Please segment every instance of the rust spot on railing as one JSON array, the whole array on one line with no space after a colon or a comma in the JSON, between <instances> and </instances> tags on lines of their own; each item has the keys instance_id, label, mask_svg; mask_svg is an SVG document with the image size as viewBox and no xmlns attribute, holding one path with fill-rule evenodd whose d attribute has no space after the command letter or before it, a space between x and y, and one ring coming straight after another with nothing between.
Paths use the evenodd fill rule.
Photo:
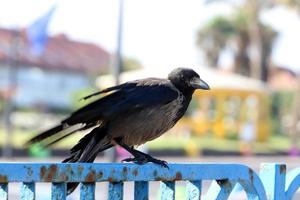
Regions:
<instances>
[{"instance_id":1,"label":"rust spot on railing","mask_svg":"<svg viewBox=\"0 0 300 200\"><path fill-rule=\"evenodd\" d=\"M88 174L85 179L85 182L95 182L96 178L96 174L94 170L93 170L89 173Z\"/></svg>"},{"instance_id":2,"label":"rust spot on railing","mask_svg":"<svg viewBox=\"0 0 300 200\"><path fill-rule=\"evenodd\" d=\"M253 183L254 179L254 172L250 169L249 168L249 172L248 172L251 183Z\"/></svg>"},{"instance_id":3,"label":"rust spot on railing","mask_svg":"<svg viewBox=\"0 0 300 200\"><path fill-rule=\"evenodd\" d=\"M66 173L61 173L60 176L60 178L61 176L64 181L68 181L69 178L68 175L64 174Z\"/></svg>"},{"instance_id":4,"label":"rust spot on railing","mask_svg":"<svg viewBox=\"0 0 300 200\"><path fill-rule=\"evenodd\" d=\"M286 166L284 165L280 165L280 174L282 174L286 172Z\"/></svg>"},{"instance_id":5,"label":"rust spot on railing","mask_svg":"<svg viewBox=\"0 0 300 200\"><path fill-rule=\"evenodd\" d=\"M42 166L44 167L41 167L40 172L40 177L45 177L46 171L46 167Z\"/></svg>"},{"instance_id":6,"label":"rust spot on railing","mask_svg":"<svg viewBox=\"0 0 300 200\"><path fill-rule=\"evenodd\" d=\"M175 180L182 180L182 174L179 172L177 172L175 178Z\"/></svg>"},{"instance_id":7,"label":"rust spot on railing","mask_svg":"<svg viewBox=\"0 0 300 200\"><path fill-rule=\"evenodd\" d=\"M40 175L41 179L45 180L46 181L50 182L52 181L54 176L56 175L57 171L57 166L55 165L51 165L47 170L47 168L43 166L44 167L41 167L40 171Z\"/></svg>"},{"instance_id":8,"label":"rust spot on railing","mask_svg":"<svg viewBox=\"0 0 300 200\"><path fill-rule=\"evenodd\" d=\"M108 181L111 182L116 182L116 180L112 177L108 177Z\"/></svg>"},{"instance_id":9,"label":"rust spot on railing","mask_svg":"<svg viewBox=\"0 0 300 200\"><path fill-rule=\"evenodd\" d=\"M8 181L8 180L7 176L1 175L0 176L0 182L3 183L7 183Z\"/></svg>"},{"instance_id":10,"label":"rust spot on railing","mask_svg":"<svg viewBox=\"0 0 300 200\"><path fill-rule=\"evenodd\" d=\"M82 172L84 168L82 168L84 167L80 165L79 167L78 165L78 170L80 177L82 174Z\"/></svg>"},{"instance_id":11,"label":"rust spot on railing","mask_svg":"<svg viewBox=\"0 0 300 200\"><path fill-rule=\"evenodd\" d=\"M138 175L138 170L136 168L133 172L133 175L136 176Z\"/></svg>"}]
</instances>

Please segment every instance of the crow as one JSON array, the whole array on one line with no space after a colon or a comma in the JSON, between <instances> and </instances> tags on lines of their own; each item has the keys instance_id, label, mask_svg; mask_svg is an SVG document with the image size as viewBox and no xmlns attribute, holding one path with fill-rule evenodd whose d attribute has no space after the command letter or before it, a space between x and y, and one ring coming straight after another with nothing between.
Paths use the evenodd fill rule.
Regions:
<instances>
[{"instance_id":1,"label":"crow","mask_svg":"<svg viewBox=\"0 0 300 200\"><path fill-rule=\"evenodd\" d=\"M100 94L106 94L106 95L79 109L71 114L58 125L32 138L27 144L28 145L39 142L45 146L49 146L76 132L92 128L92 130L83 137L79 141L70 151L70 156L63 161L64 163L83 162L90 163L94 161L98 153L114 146L118 145L133 155L133 158L124 159L123 161L141 164L152 162L167 168L167 161L156 159L149 155L135 149L136 146L143 144L160 136L173 127L176 123L185 113L192 98L193 93L197 89L209 90L210 89L207 83L203 81L197 73L191 69L185 68L176 68L169 74L167 79L149 78L132 81L102 90L82 98L87 99ZM70 193L76 188L77 184L68 184L68 193Z\"/></svg>"}]
</instances>

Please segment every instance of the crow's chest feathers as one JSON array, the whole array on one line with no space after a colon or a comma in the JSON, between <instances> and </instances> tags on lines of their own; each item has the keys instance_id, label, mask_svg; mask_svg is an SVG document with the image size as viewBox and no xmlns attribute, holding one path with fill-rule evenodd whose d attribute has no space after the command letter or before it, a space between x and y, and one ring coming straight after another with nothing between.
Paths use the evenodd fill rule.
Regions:
<instances>
[{"instance_id":1,"label":"crow's chest feathers","mask_svg":"<svg viewBox=\"0 0 300 200\"><path fill-rule=\"evenodd\" d=\"M179 98L181 103L180 102L181 106L178 110L175 117L174 116L174 121L176 121L177 122L185 113L188 107L192 97L191 95L189 96L185 96L181 94L180 94Z\"/></svg>"}]
</instances>

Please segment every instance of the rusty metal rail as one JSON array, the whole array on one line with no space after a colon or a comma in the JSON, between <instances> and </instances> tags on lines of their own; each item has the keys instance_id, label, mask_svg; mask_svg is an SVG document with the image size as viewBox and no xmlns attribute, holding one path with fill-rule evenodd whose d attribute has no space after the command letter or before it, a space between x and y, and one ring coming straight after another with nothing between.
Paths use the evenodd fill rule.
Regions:
<instances>
[{"instance_id":1,"label":"rusty metal rail","mask_svg":"<svg viewBox=\"0 0 300 200\"><path fill-rule=\"evenodd\" d=\"M211 200L216 199L220 200L227 199L236 185L242 186L250 200L268 200L272 199L277 200L290 200L300 185L300 169L293 170L286 175L286 166L282 164L261 164L260 177L251 169L244 165L236 164L170 164L168 169L152 164L141 165L129 164L113 164L103 163L89 164L85 163L68 164L46 163L2 163L0 166L0 200L8 199L8 185L12 182L21 182L21 189L20 200L32 200L36 198L35 185L39 182L47 182L52 184L51 198L57 200L62 200L66 199L66 184L69 182L80 182L80 199L91 200L95 199L95 182L109 182L109 188L108 199L113 200L119 200L123 199L123 183L127 181L133 181L135 185L132 199L139 200L145 200L149 198L149 181L157 181L161 182L161 200L170 200L175 199L175 181L186 181L186 195L188 200L200 200L200 198L207 200ZM214 180L205 195L201 195L203 180Z\"/></svg>"}]
</instances>

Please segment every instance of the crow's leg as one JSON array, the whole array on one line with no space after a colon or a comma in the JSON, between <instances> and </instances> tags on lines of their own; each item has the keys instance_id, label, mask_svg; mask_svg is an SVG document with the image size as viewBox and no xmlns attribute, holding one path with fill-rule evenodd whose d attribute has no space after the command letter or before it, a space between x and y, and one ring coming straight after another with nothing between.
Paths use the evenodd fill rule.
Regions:
<instances>
[{"instance_id":1,"label":"crow's leg","mask_svg":"<svg viewBox=\"0 0 300 200\"><path fill-rule=\"evenodd\" d=\"M147 154L137 150L132 147L130 147L127 145L121 142L117 142L118 144L134 156L134 158L127 158L121 161L128 162L133 162L140 165L145 164L149 162L151 162L162 166L166 168L168 168L167 162L165 161L154 158L151 156Z\"/></svg>"}]
</instances>

